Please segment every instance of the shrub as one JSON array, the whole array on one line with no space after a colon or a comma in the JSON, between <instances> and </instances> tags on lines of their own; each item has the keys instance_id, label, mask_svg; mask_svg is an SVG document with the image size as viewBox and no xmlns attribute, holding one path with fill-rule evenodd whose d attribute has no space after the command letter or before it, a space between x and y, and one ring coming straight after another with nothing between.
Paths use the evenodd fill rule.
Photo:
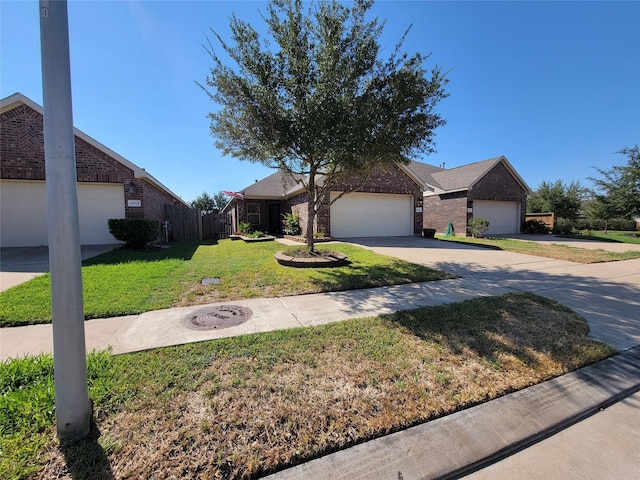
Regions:
<instances>
[{"instance_id":1,"label":"shrub","mask_svg":"<svg viewBox=\"0 0 640 480\"><path fill-rule=\"evenodd\" d=\"M488 228L490 224L489 220L485 218L479 217L481 218L474 218L469 219L467 226L469 232L473 238L481 236Z\"/></svg>"},{"instance_id":2,"label":"shrub","mask_svg":"<svg viewBox=\"0 0 640 480\"><path fill-rule=\"evenodd\" d=\"M299 222L299 217L296 211L291 212L283 214L283 232L288 235L300 235L301 229Z\"/></svg>"},{"instance_id":3,"label":"shrub","mask_svg":"<svg viewBox=\"0 0 640 480\"><path fill-rule=\"evenodd\" d=\"M568 234L572 234L574 226L572 221L568 219L563 218L559 218L557 221L555 226L553 230L553 233L565 235Z\"/></svg>"},{"instance_id":4,"label":"shrub","mask_svg":"<svg viewBox=\"0 0 640 480\"><path fill-rule=\"evenodd\" d=\"M611 230L626 231L632 231L637 229L635 220L631 219L614 219L609 222L609 227Z\"/></svg>"},{"instance_id":5,"label":"shrub","mask_svg":"<svg viewBox=\"0 0 640 480\"><path fill-rule=\"evenodd\" d=\"M154 241L157 237L159 233L159 223L157 220L145 219L109 219L108 222L109 231L117 240L124 241L127 247L138 249L142 249L150 242Z\"/></svg>"},{"instance_id":6,"label":"shrub","mask_svg":"<svg viewBox=\"0 0 640 480\"><path fill-rule=\"evenodd\" d=\"M625 231L636 230L634 219L621 219L619 218L606 220L586 217L588 218L581 218L572 223L573 229L580 231L585 230L600 231L604 230Z\"/></svg>"},{"instance_id":7,"label":"shrub","mask_svg":"<svg viewBox=\"0 0 640 480\"><path fill-rule=\"evenodd\" d=\"M573 225L576 229L581 230L589 229L592 230L606 230L608 223L601 219L589 218L580 218L575 221Z\"/></svg>"},{"instance_id":8,"label":"shrub","mask_svg":"<svg viewBox=\"0 0 640 480\"><path fill-rule=\"evenodd\" d=\"M523 233L530 234L545 234L549 233L549 229L543 221L537 220L528 220L523 222L522 229Z\"/></svg>"},{"instance_id":9,"label":"shrub","mask_svg":"<svg viewBox=\"0 0 640 480\"><path fill-rule=\"evenodd\" d=\"M247 235L251 233L251 224L247 222L239 222L239 233L243 235Z\"/></svg>"}]
</instances>

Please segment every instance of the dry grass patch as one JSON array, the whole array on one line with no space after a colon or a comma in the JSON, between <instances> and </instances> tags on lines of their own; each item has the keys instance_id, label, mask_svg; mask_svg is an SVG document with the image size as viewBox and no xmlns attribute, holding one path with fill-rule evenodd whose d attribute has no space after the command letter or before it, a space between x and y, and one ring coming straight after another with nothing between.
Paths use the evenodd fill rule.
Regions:
<instances>
[{"instance_id":1,"label":"dry grass patch","mask_svg":"<svg viewBox=\"0 0 640 480\"><path fill-rule=\"evenodd\" d=\"M102 435L90 444L99 447L91 478L254 478L307 460L364 441L460 410L567 372L615 353L611 348L587 338L588 329L584 319L553 301L527 294L516 294L402 312L381 317L359 319L319 327L281 331L113 357L109 372L116 380L98 407L96 429ZM71 478L65 459L80 457L87 444L62 451L51 442L46 452L46 463L33 478Z\"/></svg>"},{"instance_id":2,"label":"dry grass patch","mask_svg":"<svg viewBox=\"0 0 640 480\"><path fill-rule=\"evenodd\" d=\"M631 250L624 252L613 252L602 249L588 249L553 243L542 243L510 239L506 238L486 238L452 237L447 238L439 237L439 240L463 243L501 250L567 261L586 264L608 262L640 258L640 251Z\"/></svg>"}]
</instances>

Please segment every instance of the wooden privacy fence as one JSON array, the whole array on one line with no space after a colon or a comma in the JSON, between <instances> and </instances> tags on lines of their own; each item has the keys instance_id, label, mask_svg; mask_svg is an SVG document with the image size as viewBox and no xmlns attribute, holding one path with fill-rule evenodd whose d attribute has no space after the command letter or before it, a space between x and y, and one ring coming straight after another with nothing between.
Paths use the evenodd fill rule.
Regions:
<instances>
[{"instance_id":1,"label":"wooden privacy fence","mask_svg":"<svg viewBox=\"0 0 640 480\"><path fill-rule=\"evenodd\" d=\"M229 237L230 231L230 223L228 215L224 214L203 214L199 209L193 209L179 205L165 205L165 220L170 224L169 239L175 241L186 241L199 242L203 240L210 240ZM165 229L161 224L161 233L163 240L165 237Z\"/></svg>"},{"instance_id":2,"label":"wooden privacy fence","mask_svg":"<svg viewBox=\"0 0 640 480\"><path fill-rule=\"evenodd\" d=\"M203 214L201 217L203 241L204 240L228 238L231 233L231 221L230 214L221 214L211 213L209 214Z\"/></svg>"},{"instance_id":3,"label":"wooden privacy fence","mask_svg":"<svg viewBox=\"0 0 640 480\"><path fill-rule=\"evenodd\" d=\"M545 213L528 213L525 217L525 221L534 220L540 221L545 224L551 231L554 227L554 212L547 212Z\"/></svg>"},{"instance_id":4,"label":"wooden privacy fence","mask_svg":"<svg viewBox=\"0 0 640 480\"><path fill-rule=\"evenodd\" d=\"M165 220L169 222L170 226L169 235L169 240L180 241L186 241L199 242L202 238L200 217L201 217L200 211L196 209L192 209L181 205L165 205ZM162 236L164 237L165 231L161 225Z\"/></svg>"}]
</instances>

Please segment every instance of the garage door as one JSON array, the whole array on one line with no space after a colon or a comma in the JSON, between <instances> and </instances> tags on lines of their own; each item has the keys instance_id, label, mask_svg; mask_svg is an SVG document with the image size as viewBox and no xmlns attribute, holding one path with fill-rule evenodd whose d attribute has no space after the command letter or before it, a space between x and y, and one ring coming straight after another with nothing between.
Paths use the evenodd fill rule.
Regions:
<instances>
[{"instance_id":1,"label":"garage door","mask_svg":"<svg viewBox=\"0 0 640 480\"><path fill-rule=\"evenodd\" d=\"M0 244L4 247L48 245L47 225L46 188L44 181L23 181L3 180L0 184ZM108 231L107 220L111 218L125 218L123 184L80 183L77 190L78 194L80 231L80 241L82 245L118 243Z\"/></svg>"},{"instance_id":2,"label":"garage door","mask_svg":"<svg viewBox=\"0 0 640 480\"><path fill-rule=\"evenodd\" d=\"M414 231L413 223L413 197L409 195L375 194L362 193L349 193L338 200L330 208L331 236L339 238L385 236L398 236L413 235ZM331 199L336 197L339 193L331 192Z\"/></svg>"},{"instance_id":3,"label":"garage door","mask_svg":"<svg viewBox=\"0 0 640 480\"><path fill-rule=\"evenodd\" d=\"M488 230L484 234L503 234L518 233L520 230L520 204L516 202L482 201L475 200L473 203L473 216L476 218L487 218L490 223Z\"/></svg>"}]
</instances>

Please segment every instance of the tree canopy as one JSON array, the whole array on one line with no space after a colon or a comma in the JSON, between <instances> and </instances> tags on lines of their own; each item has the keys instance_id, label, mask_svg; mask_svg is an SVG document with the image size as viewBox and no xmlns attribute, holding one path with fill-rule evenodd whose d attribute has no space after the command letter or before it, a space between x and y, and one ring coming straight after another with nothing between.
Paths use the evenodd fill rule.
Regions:
<instances>
[{"instance_id":1,"label":"tree canopy","mask_svg":"<svg viewBox=\"0 0 640 480\"><path fill-rule=\"evenodd\" d=\"M200 210L205 213L217 213L223 209L227 205L228 200L227 196L221 191L214 194L212 198L207 192L204 192L191 202L191 206Z\"/></svg>"},{"instance_id":2,"label":"tree canopy","mask_svg":"<svg viewBox=\"0 0 640 480\"><path fill-rule=\"evenodd\" d=\"M300 181L308 195L307 245L313 250L313 221L319 208L327 205L329 191L343 180L357 174L367 174L374 166L395 162L406 163L418 154L434 152L434 130L446 122L435 110L436 104L445 97L446 76L437 65L430 72L424 67L428 56L420 53L409 55L401 50L404 36L387 59L379 59L382 49L379 40L385 23L365 18L373 3L369 0L356 0L347 7L336 0L321 0L309 4L304 12L302 0L271 0L264 16L268 37L263 39L250 24L233 16L230 24L232 41L228 43L218 33L213 32L220 46L234 65L226 65L209 42L207 49L213 60L213 66L203 88L220 108L209 114L212 134L222 152L240 160L260 163L280 170Z\"/></svg>"},{"instance_id":3,"label":"tree canopy","mask_svg":"<svg viewBox=\"0 0 640 480\"><path fill-rule=\"evenodd\" d=\"M587 189L578 182L565 183L561 179L554 182L542 181L537 190L530 194L527 200L527 210L529 213L540 212L555 212L555 219L560 218L571 220L578 218Z\"/></svg>"},{"instance_id":4,"label":"tree canopy","mask_svg":"<svg viewBox=\"0 0 640 480\"><path fill-rule=\"evenodd\" d=\"M591 214L597 218L608 220L615 218L629 218L640 216L640 147L637 145L631 148L624 148L617 153L628 156L627 165L615 166L607 170L596 169L601 176L600 178L588 177L594 183L595 189L591 203Z\"/></svg>"}]
</instances>

